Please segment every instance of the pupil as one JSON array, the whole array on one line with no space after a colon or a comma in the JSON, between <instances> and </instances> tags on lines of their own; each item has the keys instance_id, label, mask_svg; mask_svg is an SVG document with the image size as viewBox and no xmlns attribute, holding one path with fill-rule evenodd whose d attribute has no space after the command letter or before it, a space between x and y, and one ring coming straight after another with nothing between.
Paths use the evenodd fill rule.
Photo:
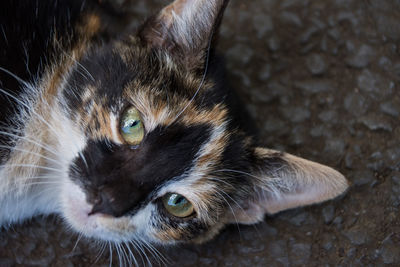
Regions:
<instances>
[{"instance_id":1,"label":"pupil","mask_svg":"<svg viewBox=\"0 0 400 267\"><path fill-rule=\"evenodd\" d=\"M128 127L132 128L133 127L137 126L139 123L139 121L137 120L131 120L128 125Z\"/></svg>"},{"instance_id":2,"label":"pupil","mask_svg":"<svg viewBox=\"0 0 400 267\"><path fill-rule=\"evenodd\" d=\"M179 205L184 204L185 200L184 198L180 196L180 197L177 198L175 202L175 205Z\"/></svg>"}]
</instances>

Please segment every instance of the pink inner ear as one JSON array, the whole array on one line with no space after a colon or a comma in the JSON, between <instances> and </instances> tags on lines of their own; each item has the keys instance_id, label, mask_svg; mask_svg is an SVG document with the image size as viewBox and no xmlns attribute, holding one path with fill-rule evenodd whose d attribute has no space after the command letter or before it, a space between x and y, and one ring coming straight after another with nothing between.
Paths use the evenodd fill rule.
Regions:
<instances>
[{"instance_id":1,"label":"pink inner ear","mask_svg":"<svg viewBox=\"0 0 400 267\"><path fill-rule=\"evenodd\" d=\"M319 188L314 186L303 190L300 192L287 193L279 195L279 197L267 199L268 200L261 200L261 203L259 203L263 208L266 213L271 214L277 213L281 211L289 209L308 205L325 201L326 200L331 198L327 196L324 188Z\"/></svg>"},{"instance_id":2,"label":"pink inner ear","mask_svg":"<svg viewBox=\"0 0 400 267\"><path fill-rule=\"evenodd\" d=\"M257 204L259 203L253 202L249 202L244 205L242 205L239 207L236 205L232 207L233 209L233 213L230 209L229 214L227 218L227 222L230 223L250 224L254 224L259 222L263 220L265 213L266 213L264 207L263 207Z\"/></svg>"},{"instance_id":3,"label":"pink inner ear","mask_svg":"<svg viewBox=\"0 0 400 267\"><path fill-rule=\"evenodd\" d=\"M193 5L193 1L187 0L177 0L172 3L164 8L160 12L150 25L151 29L145 30L145 36L148 42L157 47L164 47L169 50L172 45L174 39L176 39L181 35L188 34L183 32L177 33L176 31L183 28L181 25L179 28L179 24L190 23L180 19L176 19L182 16L186 9Z\"/></svg>"},{"instance_id":4,"label":"pink inner ear","mask_svg":"<svg viewBox=\"0 0 400 267\"><path fill-rule=\"evenodd\" d=\"M261 221L266 213L272 214L289 209L319 203L333 198L345 192L349 185L344 176L332 168L313 162L288 154L283 154L272 150L257 148L256 155L260 158L260 162L264 162L268 165L268 159L279 154L285 166L277 166L277 170L271 170L270 166L266 171L254 175L256 178L254 182L259 192L253 192L253 195L249 196L247 202L241 204L241 207L235 207L234 212L234 216L230 215L229 220L233 223L237 222L249 224ZM262 165L256 169L263 169Z\"/></svg>"},{"instance_id":5,"label":"pink inner ear","mask_svg":"<svg viewBox=\"0 0 400 267\"><path fill-rule=\"evenodd\" d=\"M146 42L156 47L162 47L171 50L175 46L179 49L188 53L193 52L197 53L205 47L212 31L213 27L218 26L219 18L228 0L177 0L164 8L157 16L149 20L141 31L140 34Z\"/></svg>"},{"instance_id":6,"label":"pink inner ear","mask_svg":"<svg viewBox=\"0 0 400 267\"><path fill-rule=\"evenodd\" d=\"M186 5L190 4L191 5L194 3L189 3L187 2L192 2L194 1L186 0L177 0L175 1L166 7L162 10L161 16L171 16L172 18L172 13L181 14Z\"/></svg>"}]
</instances>

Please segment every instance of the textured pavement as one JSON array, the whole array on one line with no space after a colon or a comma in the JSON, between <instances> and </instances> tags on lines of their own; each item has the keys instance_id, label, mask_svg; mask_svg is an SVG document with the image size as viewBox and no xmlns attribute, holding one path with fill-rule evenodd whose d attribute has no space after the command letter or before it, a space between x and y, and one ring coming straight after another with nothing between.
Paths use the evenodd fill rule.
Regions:
<instances>
[{"instance_id":1,"label":"textured pavement","mask_svg":"<svg viewBox=\"0 0 400 267\"><path fill-rule=\"evenodd\" d=\"M226 12L221 31L220 50L225 52L229 75L260 131L261 142L269 147L282 150L332 166L343 173L352 183L349 192L341 198L318 205L280 213L255 226L230 226L212 241L201 246L178 247L162 251L174 265L183 266L380 266L400 266L400 86L400 1L378 0L259 0L244 1L232 0ZM99 249L89 240L77 240L78 236L70 233L59 219L54 218L38 218L28 223L0 233L0 266L100 266L109 264L108 248L95 262ZM130 8L139 20L152 13L167 1L134 0ZM113 264L118 267L117 256L114 252ZM138 262L147 261L138 257Z\"/></svg>"}]
</instances>

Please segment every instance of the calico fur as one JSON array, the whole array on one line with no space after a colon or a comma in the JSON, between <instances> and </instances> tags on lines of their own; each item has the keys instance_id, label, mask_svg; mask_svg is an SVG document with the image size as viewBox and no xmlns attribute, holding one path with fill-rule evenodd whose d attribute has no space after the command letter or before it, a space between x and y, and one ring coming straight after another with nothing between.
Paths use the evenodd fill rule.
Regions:
<instances>
[{"instance_id":1,"label":"calico fur","mask_svg":"<svg viewBox=\"0 0 400 267\"><path fill-rule=\"evenodd\" d=\"M46 28L44 42L36 42L31 36L21 36L19 41L30 40L34 45L28 47L26 51L39 54L32 71L30 66L23 68L23 60L15 65L8 59L14 56L21 61L21 54L12 55L3 36L1 49L7 56L0 78L4 87L1 91L5 106L1 111L2 124L2 166L0 170L0 225L7 226L40 214L59 214L71 228L87 237L118 243L136 240L160 244L201 243L213 237L227 224L235 222L250 224L261 221L265 214L272 214L283 210L325 201L343 193L348 187L347 179L333 169L286 153L258 147L257 142L241 119L245 113L237 110L232 89L224 78L221 58L215 53L217 31L228 0L176 0L148 20L135 31L126 29L116 34L110 31L109 21L118 21L95 2L65 1L41 1L35 1L38 10L52 8L34 15L32 25ZM140 112L146 133L142 142L134 147L126 143L120 133L121 114L132 105ZM179 218L167 213L160 199L168 193L182 194L193 204L195 213L187 218ZM6 1L1 5L19 10L22 4L31 5L28 0ZM5 36L10 36L9 24L16 23L11 17L5 17L2 26L7 28ZM60 23L40 25L41 20L47 17L57 19Z\"/></svg>"}]
</instances>

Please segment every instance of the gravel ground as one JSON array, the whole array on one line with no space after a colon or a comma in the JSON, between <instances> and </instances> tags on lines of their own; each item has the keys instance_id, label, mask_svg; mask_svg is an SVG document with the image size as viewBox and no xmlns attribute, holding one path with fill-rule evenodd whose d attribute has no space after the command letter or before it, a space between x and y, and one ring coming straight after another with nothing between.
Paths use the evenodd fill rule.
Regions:
<instances>
[{"instance_id":1,"label":"gravel ground","mask_svg":"<svg viewBox=\"0 0 400 267\"><path fill-rule=\"evenodd\" d=\"M280 213L255 226L230 226L214 240L201 246L180 247L163 251L172 263L184 266L363 266L400 266L400 221L399 217L400 197L400 95L399 91L400 71L399 43L400 39L400 1L380 0L257 0L245 1L233 0L227 10L221 31L220 48L225 52L230 78L244 100L259 129L262 142L269 147L287 151L334 167L342 172L353 184L346 196L323 204ZM100 250L86 240L77 241L78 237L68 232L58 218L37 219L0 234L0 266L100 266L109 264L109 255L106 251L95 261ZM167 1L134 0L130 10L140 18L152 13ZM116 252L112 261L117 267Z\"/></svg>"}]
</instances>

